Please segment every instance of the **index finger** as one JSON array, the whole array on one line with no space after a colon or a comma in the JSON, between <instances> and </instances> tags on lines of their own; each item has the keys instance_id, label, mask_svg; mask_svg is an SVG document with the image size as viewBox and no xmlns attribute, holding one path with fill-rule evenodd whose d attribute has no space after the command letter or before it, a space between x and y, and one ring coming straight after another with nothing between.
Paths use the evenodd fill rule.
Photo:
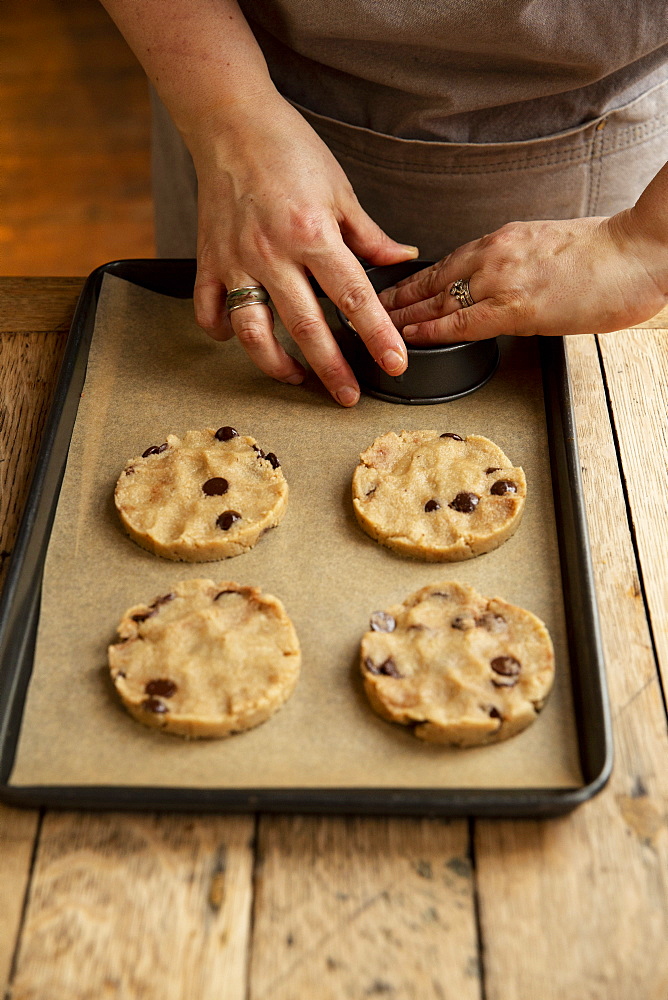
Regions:
<instances>
[{"instance_id":1,"label":"index finger","mask_svg":"<svg viewBox=\"0 0 668 1000\"><path fill-rule=\"evenodd\" d=\"M400 375L407 368L407 355L405 343L382 305L362 266L354 255L342 244L342 250L305 261L324 292L333 301L359 334L375 361L390 375Z\"/></svg>"}]
</instances>

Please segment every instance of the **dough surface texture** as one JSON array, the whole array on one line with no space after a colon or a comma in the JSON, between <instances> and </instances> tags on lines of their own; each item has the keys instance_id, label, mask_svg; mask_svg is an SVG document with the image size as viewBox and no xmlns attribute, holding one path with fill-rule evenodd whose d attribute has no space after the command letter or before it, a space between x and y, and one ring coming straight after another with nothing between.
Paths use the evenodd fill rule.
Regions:
<instances>
[{"instance_id":1,"label":"dough surface texture","mask_svg":"<svg viewBox=\"0 0 668 1000\"><path fill-rule=\"evenodd\" d=\"M533 613L500 599L482 597L473 588L454 582L446 582L422 588L402 603L371 615L370 629L362 638L360 663L365 690L373 709L384 719L413 727L414 735L427 741L464 747L502 741L526 728L541 710L552 685L554 674L554 651L547 628Z\"/></svg>"},{"instance_id":2,"label":"dough surface texture","mask_svg":"<svg viewBox=\"0 0 668 1000\"><path fill-rule=\"evenodd\" d=\"M130 537L142 547L163 558L194 562L205 562L242 554L254 546L262 535L281 521L287 507L288 487L277 458L273 453L265 455L252 437L240 436L231 426L217 429L190 430L181 439L171 433L164 444L149 447L143 454L128 463L118 479L114 496L120 518Z\"/></svg>"},{"instance_id":3,"label":"dough surface texture","mask_svg":"<svg viewBox=\"0 0 668 1000\"><path fill-rule=\"evenodd\" d=\"M377 438L362 455L353 476L353 504L358 523L372 538L395 551L429 561L459 561L493 550L509 538L519 526L526 498L526 479L522 469L514 466L501 449L485 437L474 435L462 438L458 435L430 430L388 432Z\"/></svg>"},{"instance_id":4,"label":"dough surface texture","mask_svg":"<svg viewBox=\"0 0 668 1000\"><path fill-rule=\"evenodd\" d=\"M255 588L230 582L215 583L207 579L191 579L178 584L150 604L135 605L126 611L118 626L119 641L108 648L110 675L124 705L134 718L145 725L188 737L223 737L255 726L269 718L290 696L298 680L301 658L297 634L280 600Z\"/></svg>"}]
</instances>

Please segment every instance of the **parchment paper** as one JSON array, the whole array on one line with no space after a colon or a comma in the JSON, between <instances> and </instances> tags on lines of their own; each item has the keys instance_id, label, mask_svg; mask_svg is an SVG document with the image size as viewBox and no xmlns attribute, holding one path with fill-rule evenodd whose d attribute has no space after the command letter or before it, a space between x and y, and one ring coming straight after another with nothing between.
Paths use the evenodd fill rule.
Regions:
<instances>
[{"instance_id":1,"label":"parchment paper","mask_svg":"<svg viewBox=\"0 0 668 1000\"><path fill-rule=\"evenodd\" d=\"M213 787L569 787L581 785L570 684L541 383L535 342L507 338L499 371L486 387L458 402L413 408L363 397L357 407L345 411L332 402L312 374L305 388L277 384L251 365L237 341L216 345L194 325L191 302L154 294L114 277L104 277L87 374L46 563L35 665L28 693L12 784L87 784ZM357 665L358 645L372 611L399 601L422 585L451 579L470 583L486 596L498 595L530 609L547 623L556 646L556 686L541 717L524 733L496 746L464 750L430 746L374 715L366 702ZM169 590L173 583L193 576L255 585L282 598L295 624L303 651L302 677L292 698L267 724L225 740L188 742L141 726L123 711L108 677L105 649L125 608ZM435 565L404 558L376 544L357 527L350 498L350 481L360 453L380 432L416 428L482 434L495 440L526 473L530 493L519 532L498 550L463 563ZM278 455L291 490L285 521L247 554L215 563L188 564L165 561L141 549L124 534L113 505L113 485L126 462L173 432L230 424Z\"/></svg>"}]
</instances>

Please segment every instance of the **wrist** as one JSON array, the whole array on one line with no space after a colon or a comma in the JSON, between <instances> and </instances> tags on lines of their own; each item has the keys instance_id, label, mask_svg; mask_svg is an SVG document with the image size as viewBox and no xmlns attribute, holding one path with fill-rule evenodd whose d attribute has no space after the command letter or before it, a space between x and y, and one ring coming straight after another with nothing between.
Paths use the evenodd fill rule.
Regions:
<instances>
[{"instance_id":1,"label":"wrist","mask_svg":"<svg viewBox=\"0 0 668 1000\"><path fill-rule=\"evenodd\" d=\"M633 207L618 213L607 220L609 229L616 244L626 254L632 254L642 265L657 287L664 295L668 295L668 234L660 220L648 216L639 203Z\"/></svg>"},{"instance_id":2,"label":"wrist","mask_svg":"<svg viewBox=\"0 0 668 1000\"><path fill-rule=\"evenodd\" d=\"M189 117L187 124L181 126L180 131L197 167L198 163L207 163L221 154L226 158L244 154L245 149L252 153L254 145L257 152L257 143L262 141L262 136L273 127L278 117L289 105L270 82L269 86L246 91L241 95L225 98L218 97L203 105Z\"/></svg>"}]
</instances>

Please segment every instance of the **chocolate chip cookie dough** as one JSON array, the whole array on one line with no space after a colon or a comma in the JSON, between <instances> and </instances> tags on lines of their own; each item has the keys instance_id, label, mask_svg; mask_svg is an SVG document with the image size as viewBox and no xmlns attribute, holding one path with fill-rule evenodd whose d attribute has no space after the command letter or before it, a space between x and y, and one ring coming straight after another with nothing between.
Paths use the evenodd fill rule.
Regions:
<instances>
[{"instance_id":1,"label":"chocolate chip cookie dough","mask_svg":"<svg viewBox=\"0 0 668 1000\"><path fill-rule=\"evenodd\" d=\"M472 588L452 581L425 587L406 599L403 604L373 614L361 644L361 667L365 690L374 711L387 720L413 727L414 735L426 741L465 747L500 741L522 731L537 717L551 688L554 675L554 653L547 627L532 613L498 598L483 598Z\"/></svg>"},{"instance_id":2,"label":"chocolate chip cookie dough","mask_svg":"<svg viewBox=\"0 0 668 1000\"><path fill-rule=\"evenodd\" d=\"M526 482L523 470L515 466L496 444L484 437L473 435L463 438L456 433L422 430L385 433L360 455L360 462L353 476L353 504L358 522L371 537L393 550L429 561L456 561L470 558L497 548L513 534L519 525L526 497Z\"/></svg>"},{"instance_id":3,"label":"chocolate chip cookie dough","mask_svg":"<svg viewBox=\"0 0 668 1000\"><path fill-rule=\"evenodd\" d=\"M123 616L117 629L121 640L108 648L110 674L123 703L132 716L145 725L188 737L223 737L255 726L269 718L291 695L299 676L301 653L295 630L280 600L253 587L227 582L217 584L204 578L183 581L151 603L131 607Z\"/></svg>"},{"instance_id":4,"label":"chocolate chip cookie dough","mask_svg":"<svg viewBox=\"0 0 668 1000\"><path fill-rule=\"evenodd\" d=\"M115 502L122 522L130 536L141 546L164 558L195 562L211 561L244 553L255 545L261 535L280 522L286 510L288 487L275 454L262 451L252 437L242 436L232 427L225 426L218 429L190 430L181 439L169 434L165 443L148 447L141 456L130 461L119 478L115 490Z\"/></svg>"}]
</instances>

